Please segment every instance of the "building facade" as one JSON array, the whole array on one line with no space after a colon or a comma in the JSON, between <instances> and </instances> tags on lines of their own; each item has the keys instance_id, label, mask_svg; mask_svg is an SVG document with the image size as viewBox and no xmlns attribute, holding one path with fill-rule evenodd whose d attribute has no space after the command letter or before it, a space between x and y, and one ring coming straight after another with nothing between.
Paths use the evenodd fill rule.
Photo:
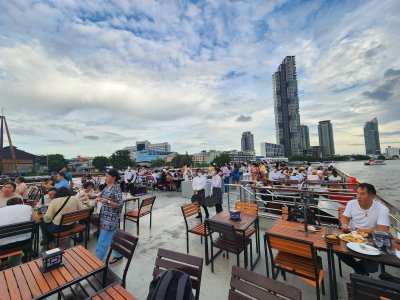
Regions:
<instances>
[{"instance_id":1,"label":"building facade","mask_svg":"<svg viewBox=\"0 0 400 300\"><path fill-rule=\"evenodd\" d=\"M143 141L137 141L135 146L129 146L124 148L123 150L128 150L130 154L130 158L134 160L136 160L136 152L139 151L158 151L171 152L171 147L169 143L167 142L160 143L156 143L152 144L147 140Z\"/></svg>"},{"instance_id":2,"label":"building facade","mask_svg":"<svg viewBox=\"0 0 400 300\"><path fill-rule=\"evenodd\" d=\"M307 151L310 147L310 140L309 129L307 125L300 125L301 138L302 144L303 154L307 152Z\"/></svg>"},{"instance_id":3,"label":"building facade","mask_svg":"<svg viewBox=\"0 0 400 300\"><path fill-rule=\"evenodd\" d=\"M206 153L196 153L198 154L193 154L192 157L192 162L195 163L205 163L206 161Z\"/></svg>"},{"instance_id":4,"label":"building facade","mask_svg":"<svg viewBox=\"0 0 400 300\"><path fill-rule=\"evenodd\" d=\"M270 143L263 142L262 144L261 142L261 155L265 157L284 157L284 149L282 145L281 145Z\"/></svg>"},{"instance_id":5,"label":"building facade","mask_svg":"<svg viewBox=\"0 0 400 300\"><path fill-rule=\"evenodd\" d=\"M254 138L253 134L249 131L242 133L241 144L241 150L244 151L254 151Z\"/></svg>"},{"instance_id":6,"label":"building facade","mask_svg":"<svg viewBox=\"0 0 400 300\"><path fill-rule=\"evenodd\" d=\"M381 152L379 135L378 124L377 118L375 118L370 121L365 123L364 130L364 136L366 152L367 155L374 155L378 154L378 156Z\"/></svg>"},{"instance_id":7,"label":"building facade","mask_svg":"<svg viewBox=\"0 0 400 300\"><path fill-rule=\"evenodd\" d=\"M333 131L332 124L330 120L326 120L324 121L320 121L318 125L319 146L324 148L324 156L331 156L335 155L335 149L334 144Z\"/></svg>"},{"instance_id":8,"label":"building facade","mask_svg":"<svg viewBox=\"0 0 400 300\"><path fill-rule=\"evenodd\" d=\"M141 163L146 162L150 162L159 158L167 160L166 159L169 154L175 154L172 152L160 151L142 150L140 151L136 151L135 155L136 161L136 162Z\"/></svg>"},{"instance_id":9,"label":"building facade","mask_svg":"<svg viewBox=\"0 0 400 300\"><path fill-rule=\"evenodd\" d=\"M272 77L273 81L273 86L274 108L275 114L276 136L277 144L283 145L284 149L284 153L287 158L295 155L300 155L303 153L301 136L300 131L300 122L299 105L297 81L295 56L287 56L280 65Z\"/></svg>"},{"instance_id":10,"label":"building facade","mask_svg":"<svg viewBox=\"0 0 400 300\"><path fill-rule=\"evenodd\" d=\"M35 170L37 160L36 155L20 150L14 146L14 151L17 165L13 162L10 146L7 146L2 149L2 173L5 174L25 174L31 172ZM0 174L1 176L1 171Z\"/></svg>"},{"instance_id":11,"label":"building facade","mask_svg":"<svg viewBox=\"0 0 400 300\"><path fill-rule=\"evenodd\" d=\"M231 162L235 162L242 163L256 161L255 151L239 151L233 150L228 153Z\"/></svg>"},{"instance_id":12,"label":"building facade","mask_svg":"<svg viewBox=\"0 0 400 300\"><path fill-rule=\"evenodd\" d=\"M400 148L399 148L388 146L385 151L385 156L388 157L393 157L395 156L400 157Z\"/></svg>"}]
</instances>

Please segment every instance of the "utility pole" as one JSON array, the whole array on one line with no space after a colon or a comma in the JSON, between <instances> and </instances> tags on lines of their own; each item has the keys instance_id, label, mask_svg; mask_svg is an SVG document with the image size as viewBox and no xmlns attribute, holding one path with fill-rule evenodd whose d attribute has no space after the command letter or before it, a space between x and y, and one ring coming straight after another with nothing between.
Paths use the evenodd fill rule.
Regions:
<instances>
[{"instance_id":1,"label":"utility pole","mask_svg":"<svg viewBox=\"0 0 400 300\"><path fill-rule=\"evenodd\" d=\"M18 174L18 165L12 142L10 133L5 116L4 115L4 110L2 106L1 122L0 133L0 176L3 172L4 168L4 162L3 164L4 156L3 150L4 146L4 129L6 130L7 138L8 138L9 146L12 162L15 166L15 169Z\"/></svg>"}]
</instances>

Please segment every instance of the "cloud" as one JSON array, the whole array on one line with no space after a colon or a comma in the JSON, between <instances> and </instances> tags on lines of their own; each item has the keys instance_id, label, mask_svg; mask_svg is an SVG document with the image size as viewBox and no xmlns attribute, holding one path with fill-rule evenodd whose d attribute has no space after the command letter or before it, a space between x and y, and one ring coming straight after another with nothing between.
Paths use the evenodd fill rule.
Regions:
<instances>
[{"instance_id":1,"label":"cloud","mask_svg":"<svg viewBox=\"0 0 400 300\"><path fill-rule=\"evenodd\" d=\"M92 135L88 136L84 136L85 139L94 140L98 140L99 138L99 136L95 136Z\"/></svg>"},{"instance_id":2,"label":"cloud","mask_svg":"<svg viewBox=\"0 0 400 300\"><path fill-rule=\"evenodd\" d=\"M252 120L252 117L251 116L241 115L235 120L238 122L248 122Z\"/></svg>"},{"instance_id":3,"label":"cloud","mask_svg":"<svg viewBox=\"0 0 400 300\"><path fill-rule=\"evenodd\" d=\"M379 134L382 136L400 136L400 131L394 131L390 132L380 132Z\"/></svg>"},{"instance_id":4,"label":"cloud","mask_svg":"<svg viewBox=\"0 0 400 300\"><path fill-rule=\"evenodd\" d=\"M391 69L385 70L383 82L371 91L366 91L361 94L369 98L381 101L386 101L390 99L395 95L400 95L399 83L400 85L400 70Z\"/></svg>"}]
</instances>

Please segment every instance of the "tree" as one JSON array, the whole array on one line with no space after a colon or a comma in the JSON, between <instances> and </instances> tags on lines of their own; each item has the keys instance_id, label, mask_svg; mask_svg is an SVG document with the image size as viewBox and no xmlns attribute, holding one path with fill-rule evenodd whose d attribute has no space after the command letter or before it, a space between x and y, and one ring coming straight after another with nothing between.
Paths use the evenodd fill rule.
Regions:
<instances>
[{"instance_id":1,"label":"tree","mask_svg":"<svg viewBox=\"0 0 400 300\"><path fill-rule=\"evenodd\" d=\"M46 159L46 165L48 159L48 165L49 171L58 171L65 167L67 162L66 161L63 155L59 154L49 154Z\"/></svg>"},{"instance_id":2,"label":"tree","mask_svg":"<svg viewBox=\"0 0 400 300\"><path fill-rule=\"evenodd\" d=\"M219 155L215 157L215 158L212 162L212 164L216 164L217 166L221 166L225 164L230 162L230 158L228 153L226 152L224 152Z\"/></svg>"},{"instance_id":3,"label":"tree","mask_svg":"<svg viewBox=\"0 0 400 300\"><path fill-rule=\"evenodd\" d=\"M158 159L151 161L151 167L161 167L165 165L165 161L163 159L159 158Z\"/></svg>"},{"instance_id":4,"label":"tree","mask_svg":"<svg viewBox=\"0 0 400 300\"><path fill-rule=\"evenodd\" d=\"M192 163L192 158L186 151L186 154L184 155L178 155L173 158L170 164L176 167L182 167L185 165L193 164Z\"/></svg>"},{"instance_id":5,"label":"tree","mask_svg":"<svg viewBox=\"0 0 400 300\"><path fill-rule=\"evenodd\" d=\"M115 169L120 170L124 169L130 165L133 166L135 163L131 160L129 151L127 150L118 150L112 154L109 160L110 163Z\"/></svg>"},{"instance_id":6,"label":"tree","mask_svg":"<svg viewBox=\"0 0 400 300\"><path fill-rule=\"evenodd\" d=\"M97 156L93 159L92 163L95 168L101 171L102 170L104 170L109 163L109 159L107 157L103 156Z\"/></svg>"}]
</instances>

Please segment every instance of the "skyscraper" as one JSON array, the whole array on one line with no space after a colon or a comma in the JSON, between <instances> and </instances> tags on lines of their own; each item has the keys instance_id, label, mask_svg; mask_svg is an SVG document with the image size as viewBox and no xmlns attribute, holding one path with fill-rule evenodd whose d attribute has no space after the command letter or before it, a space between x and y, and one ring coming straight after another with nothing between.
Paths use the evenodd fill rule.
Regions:
<instances>
[{"instance_id":1,"label":"skyscraper","mask_svg":"<svg viewBox=\"0 0 400 300\"><path fill-rule=\"evenodd\" d=\"M324 121L320 121L318 125L319 145L321 147L323 147L324 151L324 156L330 156L335 155L334 141L332 125L329 119Z\"/></svg>"},{"instance_id":2,"label":"skyscraper","mask_svg":"<svg viewBox=\"0 0 400 300\"><path fill-rule=\"evenodd\" d=\"M309 129L307 125L300 125L300 130L301 134L302 144L303 152L308 150L310 147L310 142Z\"/></svg>"},{"instance_id":3,"label":"skyscraper","mask_svg":"<svg viewBox=\"0 0 400 300\"><path fill-rule=\"evenodd\" d=\"M253 134L249 131L242 133L241 144L241 150L244 151L254 151L254 139Z\"/></svg>"},{"instance_id":4,"label":"skyscraper","mask_svg":"<svg viewBox=\"0 0 400 300\"><path fill-rule=\"evenodd\" d=\"M378 123L376 116L375 118L370 121L365 123L364 130L364 138L365 142L366 152L367 155L371 155L380 154L381 152L379 136Z\"/></svg>"},{"instance_id":5,"label":"skyscraper","mask_svg":"<svg viewBox=\"0 0 400 300\"><path fill-rule=\"evenodd\" d=\"M300 123L299 106L298 91L296 73L296 65L294 56L287 56L280 65L277 70L273 75L273 90L275 115L276 133L277 144L283 145L284 149L284 153L286 157L290 157L294 155L298 155L302 154L302 144L300 130Z\"/></svg>"}]
</instances>

